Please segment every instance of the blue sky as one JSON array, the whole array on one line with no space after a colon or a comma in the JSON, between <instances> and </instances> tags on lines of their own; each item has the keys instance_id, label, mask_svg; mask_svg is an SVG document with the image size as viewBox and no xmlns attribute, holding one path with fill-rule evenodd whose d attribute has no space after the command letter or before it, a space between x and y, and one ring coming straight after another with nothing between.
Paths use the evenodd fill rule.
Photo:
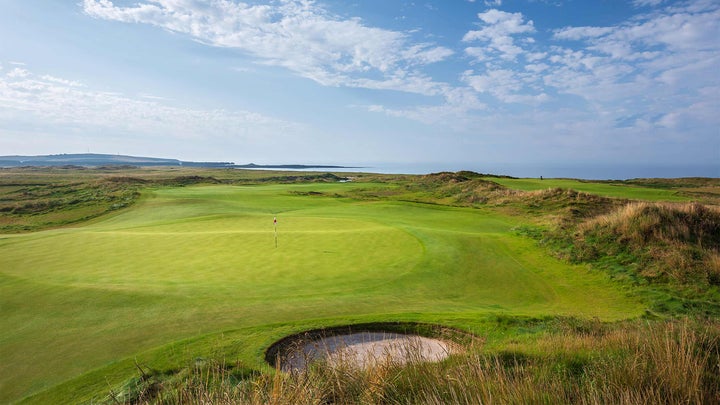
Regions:
<instances>
[{"instance_id":1,"label":"blue sky","mask_svg":"<svg viewBox=\"0 0 720 405\"><path fill-rule=\"evenodd\" d=\"M720 4L715 0L672 1L660 0L437 0L433 1L187 0L3 0L0 16L0 154L111 153L204 160L265 163L386 164L494 171L515 167L605 167L634 165L640 167L703 167L701 175L720 175Z\"/></svg>"}]
</instances>

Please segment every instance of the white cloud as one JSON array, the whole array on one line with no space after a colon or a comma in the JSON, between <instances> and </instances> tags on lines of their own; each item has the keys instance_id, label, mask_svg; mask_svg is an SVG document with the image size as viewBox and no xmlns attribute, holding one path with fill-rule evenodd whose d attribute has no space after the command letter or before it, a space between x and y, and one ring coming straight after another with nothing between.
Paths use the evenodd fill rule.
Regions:
<instances>
[{"instance_id":1,"label":"white cloud","mask_svg":"<svg viewBox=\"0 0 720 405\"><path fill-rule=\"evenodd\" d=\"M468 47L464 50L467 55L472 57L476 62L482 62L493 58L487 53L485 48L481 47Z\"/></svg>"},{"instance_id":2,"label":"white cloud","mask_svg":"<svg viewBox=\"0 0 720 405\"><path fill-rule=\"evenodd\" d=\"M561 40L587 41L591 49L618 59L638 59L637 54L643 54L642 49L650 47L661 47L668 52L716 50L720 47L717 39L720 38L720 7L716 5L712 7L700 8L693 7L683 8L668 8L665 13L659 13L638 17L618 26L612 27L568 27L555 31L554 38ZM651 52L649 56L657 55Z\"/></svg>"},{"instance_id":3,"label":"white cloud","mask_svg":"<svg viewBox=\"0 0 720 405\"><path fill-rule=\"evenodd\" d=\"M466 72L463 76L463 80L477 92L490 94L499 100L506 103L523 103L530 104L547 101L548 97L545 93L533 94L529 94L529 91L524 91L527 85L535 79L531 76L517 73L511 70L500 69L496 70L491 70L481 75L474 75L470 72Z\"/></svg>"},{"instance_id":4,"label":"white cloud","mask_svg":"<svg viewBox=\"0 0 720 405\"><path fill-rule=\"evenodd\" d=\"M473 42L480 41L485 47L485 51L480 53L477 48L467 48L466 51L470 56L480 57L480 60L484 60L488 50L498 54L504 60L514 61L518 56L524 52L523 48L516 45L513 36L521 34L527 34L536 32L532 21L525 21L522 13L509 13L495 9L491 9L483 13L478 13L478 18L483 22L480 29L467 32L462 39L465 42Z\"/></svg>"},{"instance_id":5,"label":"white cloud","mask_svg":"<svg viewBox=\"0 0 720 405\"><path fill-rule=\"evenodd\" d=\"M489 95L504 103L535 104L549 100L549 96L543 91L539 74L550 66L541 62L549 53L523 48L527 46L536 49L536 41L529 34L535 33L534 22L526 20L522 13L510 13L492 9L477 15L482 22L480 29L467 32L463 38L463 42L479 42L479 46L465 47L465 53L473 58L475 63L481 63L477 73L468 70L460 76L460 80L479 93ZM521 54L528 67L524 68L518 60Z\"/></svg>"},{"instance_id":6,"label":"white cloud","mask_svg":"<svg viewBox=\"0 0 720 405\"><path fill-rule=\"evenodd\" d=\"M487 92L498 94L506 93L519 90L522 86L516 78L514 72L507 70L493 70L484 75L472 75L468 74L464 76L465 81L474 89L478 92L482 93Z\"/></svg>"},{"instance_id":7,"label":"white cloud","mask_svg":"<svg viewBox=\"0 0 720 405\"><path fill-rule=\"evenodd\" d=\"M93 17L124 22L148 24L191 36L196 40L212 46L238 49L266 64L281 66L324 85L335 86L363 86L365 82L374 86L414 92L413 85L398 80L398 70L409 74L416 67L444 60L453 53L450 49L428 43L413 43L406 33L366 26L359 18L342 19L329 13L311 0L282 0L265 5L217 0L209 3L186 0L148 0L129 7L118 7L108 0L83 0L84 12Z\"/></svg>"},{"instance_id":8,"label":"white cloud","mask_svg":"<svg viewBox=\"0 0 720 405\"><path fill-rule=\"evenodd\" d=\"M544 63L539 63L537 64L528 64L524 66L525 70L531 72L535 73L539 73L544 71L548 69L550 66Z\"/></svg>"},{"instance_id":9,"label":"white cloud","mask_svg":"<svg viewBox=\"0 0 720 405\"><path fill-rule=\"evenodd\" d=\"M373 105L365 106L366 109L371 112L383 113L391 117L404 118L420 122L427 125L440 124L451 127L449 128L459 131L466 130L472 118L467 114L474 111L486 110L487 105L479 101L477 95L472 89L465 87L457 87L443 89L443 94L444 102L439 105L426 105L410 108L388 108L382 105Z\"/></svg>"},{"instance_id":10,"label":"white cloud","mask_svg":"<svg viewBox=\"0 0 720 405\"><path fill-rule=\"evenodd\" d=\"M472 31L465 34L463 41L469 41L480 39L490 39L501 36L531 32L535 31L532 21L525 22L522 13L510 13L495 9L491 9L483 13L478 13L478 17L487 25L480 30Z\"/></svg>"},{"instance_id":11,"label":"white cloud","mask_svg":"<svg viewBox=\"0 0 720 405\"><path fill-rule=\"evenodd\" d=\"M525 59L529 62L533 62L538 61L547 57L547 52L532 52L525 54Z\"/></svg>"},{"instance_id":12,"label":"white cloud","mask_svg":"<svg viewBox=\"0 0 720 405\"><path fill-rule=\"evenodd\" d=\"M695 119L695 130L709 133L720 121L717 114L706 114L713 103L708 101L706 89L720 87L720 41L720 4L701 0L681 3L647 14L635 16L613 27L566 27L555 31L550 43L533 43L527 35L534 33L534 26L521 14L492 10L479 15L482 24L479 30L467 32L463 40L467 42L479 42L464 50L478 66L460 75L461 80L484 97L491 97L502 103L534 104L549 101L589 113L597 120L603 120L608 128L618 122L645 129L679 127L680 123L687 128Z\"/></svg>"},{"instance_id":13,"label":"white cloud","mask_svg":"<svg viewBox=\"0 0 720 405\"><path fill-rule=\"evenodd\" d=\"M27 70L20 68L15 68L8 73L7 72L7 76L11 78L22 78L26 77L30 74Z\"/></svg>"},{"instance_id":14,"label":"white cloud","mask_svg":"<svg viewBox=\"0 0 720 405\"><path fill-rule=\"evenodd\" d=\"M639 16L615 27L592 27L566 28L555 33L556 39L580 41L586 45L582 51L559 47L554 49L549 60L555 63L551 73L545 79L546 83L564 91L581 96L586 99L606 103L637 103L636 109L661 114L672 104L682 105L688 102L688 94L699 95L703 88L718 86L720 79L716 73L719 67L720 41L720 5L699 7L697 1L693 6L684 8L676 6L652 14Z\"/></svg>"},{"instance_id":15,"label":"white cloud","mask_svg":"<svg viewBox=\"0 0 720 405\"><path fill-rule=\"evenodd\" d=\"M104 131L135 136L151 136L170 141L174 139L214 140L236 138L250 140L256 137L294 129L297 125L248 111L202 110L172 106L162 102L167 100L160 97L145 95L134 98L115 93L101 92L86 88L82 83L49 75L36 75L27 70L17 68L4 75L0 73L0 121L6 129L29 124L35 127L45 127L49 131L65 128L76 128L84 132Z\"/></svg>"},{"instance_id":16,"label":"white cloud","mask_svg":"<svg viewBox=\"0 0 720 405\"><path fill-rule=\"evenodd\" d=\"M555 31L554 36L556 39L565 40L582 40L590 38L594 38L606 35L614 31L613 27L568 27Z\"/></svg>"},{"instance_id":17,"label":"white cloud","mask_svg":"<svg viewBox=\"0 0 720 405\"><path fill-rule=\"evenodd\" d=\"M410 74L400 71L394 75L383 80L362 79L348 80L345 84L346 86L378 90L395 90L431 96L443 94L450 86L435 82L427 76L416 73Z\"/></svg>"},{"instance_id":18,"label":"white cloud","mask_svg":"<svg viewBox=\"0 0 720 405\"><path fill-rule=\"evenodd\" d=\"M633 0L632 2L634 6L638 7L647 6L657 6L664 2L666 0Z\"/></svg>"},{"instance_id":19,"label":"white cloud","mask_svg":"<svg viewBox=\"0 0 720 405\"><path fill-rule=\"evenodd\" d=\"M170 101L170 99L165 97L152 95L150 94L140 94L139 97L145 99L151 100L166 101Z\"/></svg>"},{"instance_id":20,"label":"white cloud","mask_svg":"<svg viewBox=\"0 0 720 405\"><path fill-rule=\"evenodd\" d=\"M59 84L72 87L83 87L82 83L81 83L77 81L73 81L55 77L50 75L44 75L39 78L45 81Z\"/></svg>"}]
</instances>

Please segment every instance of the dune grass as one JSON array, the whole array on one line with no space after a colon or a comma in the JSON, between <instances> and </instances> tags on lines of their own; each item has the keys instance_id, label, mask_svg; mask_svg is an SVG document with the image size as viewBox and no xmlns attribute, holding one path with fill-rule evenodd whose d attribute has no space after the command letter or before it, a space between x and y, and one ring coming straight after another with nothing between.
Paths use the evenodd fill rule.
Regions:
<instances>
[{"instance_id":1,"label":"dune grass","mask_svg":"<svg viewBox=\"0 0 720 405\"><path fill-rule=\"evenodd\" d=\"M219 185L148 190L134 207L80 226L19 235L3 235L0 240L0 356L0 402L12 401L39 392L29 402L76 402L99 397L137 371L132 362L137 359L172 368L189 356L218 355L238 359L252 369L263 368L262 350L285 334L318 327L360 322L405 321L435 322L466 329L481 327L488 315L567 316L616 320L641 316L645 307L604 275L551 258L533 242L510 231L523 220L490 210L420 204L398 201L370 201L339 197L352 188L372 188L373 184L337 183L329 184L275 184L259 186ZM275 247L272 217L278 217L278 248Z\"/></svg>"},{"instance_id":2,"label":"dune grass","mask_svg":"<svg viewBox=\"0 0 720 405\"><path fill-rule=\"evenodd\" d=\"M209 362L196 364L178 373L181 377L148 372L128 383L129 389L115 399L137 403L174 404L178 403L251 404L283 403L304 404L338 403L345 404L381 403L387 404L571 403L594 404L641 404L716 403L720 398L720 387L717 373L720 345L720 330L716 322L683 321L593 328L591 333L551 333L534 340L531 348L512 344L510 350L489 353L478 348L472 348L439 364L414 361L411 346L409 363L381 362L365 370L350 363L327 365L319 364L300 373L247 376L240 364Z\"/></svg>"},{"instance_id":3,"label":"dune grass","mask_svg":"<svg viewBox=\"0 0 720 405\"><path fill-rule=\"evenodd\" d=\"M557 255L576 263L588 263L618 279L626 279L639 286L648 286L648 292L655 296L649 306L652 311L668 314L684 313L716 317L720 312L720 208L694 203L662 203L634 202L620 206L606 214L593 217L579 223L575 227L557 228L541 236L543 243L551 247Z\"/></svg>"}]
</instances>

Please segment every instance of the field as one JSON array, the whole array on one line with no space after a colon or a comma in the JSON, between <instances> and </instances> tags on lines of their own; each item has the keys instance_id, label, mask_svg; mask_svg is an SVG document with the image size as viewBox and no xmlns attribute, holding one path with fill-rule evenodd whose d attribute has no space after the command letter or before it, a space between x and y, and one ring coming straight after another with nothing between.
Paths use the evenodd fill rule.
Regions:
<instances>
[{"instance_id":1,"label":"field","mask_svg":"<svg viewBox=\"0 0 720 405\"><path fill-rule=\"evenodd\" d=\"M68 226L27 233L0 233L0 403L24 400L30 403L81 402L104 399L137 373L137 363L160 369L175 369L203 359L227 359L253 370L272 370L262 359L265 348L290 333L322 327L360 323L406 321L439 324L483 335L490 345L505 338L495 326L502 319L550 319L555 317L608 322L639 318L648 306L625 284L584 264L572 264L553 257L534 241L515 230L531 223L530 219L488 207L462 207L378 198L353 198L376 190L380 195L389 185L361 177L352 182L234 184L160 185L153 183L137 189L140 196L134 203ZM673 199L669 191L633 186L626 198ZM597 185L610 196L622 196L623 186ZM277 216L277 234L272 223Z\"/></svg>"},{"instance_id":2,"label":"field","mask_svg":"<svg viewBox=\"0 0 720 405\"><path fill-rule=\"evenodd\" d=\"M631 183L609 182L598 182L582 181L570 179L519 179L497 178L487 178L497 183L510 188L527 191L540 190L551 188L559 188L570 189L602 196L609 197L655 201L687 201L688 197L679 193L683 190L676 190L664 188L653 188L638 186Z\"/></svg>"}]
</instances>

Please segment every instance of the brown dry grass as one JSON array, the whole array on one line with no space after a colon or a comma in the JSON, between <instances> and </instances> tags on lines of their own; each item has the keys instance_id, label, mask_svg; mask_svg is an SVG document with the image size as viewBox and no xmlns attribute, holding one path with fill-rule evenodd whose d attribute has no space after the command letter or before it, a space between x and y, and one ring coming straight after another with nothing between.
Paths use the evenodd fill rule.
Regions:
<instances>
[{"instance_id":1,"label":"brown dry grass","mask_svg":"<svg viewBox=\"0 0 720 405\"><path fill-rule=\"evenodd\" d=\"M341 364L333 366L318 364L305 372L265 374L253 379L234 381L222 367L195 371L195 375L181 381L167 382L150 396L132 398L125 403L196 404L432 404L553 403L606 404L699 404L720 402L720 322L683 320L646 324L633 323L622 326L603 326L591 328L591 333L553 333L511 353L487 353L479 348L472 348L441 363L412 362L401 366L393 363L380 363L368 370Z\"/></svg>"},{"instance_id":2,"label":"brown dry grass","mask_svg":"<svg viewBox=\"0 0 720 405\"><path fill-rule=\"evenodd\" d=\"M702 285L720 285L720 266L718 256L720 249L720 209L695 203L676 204L666 203L630 203L605 215L598 216L578 225L574 238L574 259L582 261L591 261L610 256L626 255L638 265L640 274L649 279L683 284L690 283L698 283Z\"/></svg>"}]
</instances>

